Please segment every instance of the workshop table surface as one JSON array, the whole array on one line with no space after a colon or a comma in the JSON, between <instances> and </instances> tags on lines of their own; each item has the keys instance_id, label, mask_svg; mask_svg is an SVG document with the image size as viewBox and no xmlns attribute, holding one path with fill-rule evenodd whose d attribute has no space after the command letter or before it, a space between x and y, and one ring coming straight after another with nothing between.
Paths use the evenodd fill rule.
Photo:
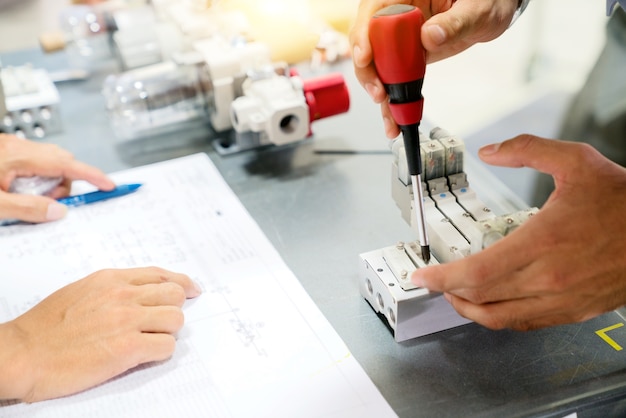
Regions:
<instances>
[{"instance_id":1,"label":"workshop table surface","mask_svg":"<svg viewBox=\"0 0 626 418\"><path fill-rule=\"evenodd\" d=\"M111 172L200 152L208 154L228 183L397 414L402 417L417 416L564 416L575 411L581 416L623 416L626 410L626 353L608 344L595 332L624 321L618 312L612 312L586 322L529 332L491 331L474 323L401 343L395 342L391 333L358 292L359 254L416 238L391 198L391 154L386 144L378 107L371 102L353 77L351 64L345 62L330 70L343 71L351 92L351 109L349 113L313 123L314 136L291 146L261 148L223 157L211 147L211 137L204 131L191 131L126 142L116 140L106 115L101 88L105 75L119 70L114 61L104 61L88 80L59 83L64 131L41 140L56 143L71 151L78 159ZM468 154L466 168L470 184L486 204L500 215L524 208L524 203ZM46 56L34 49L0 55L3 65L20 65L28 62L51 71L66 68L66 58L62 53ZM618 345L626 345L626 326L611 331L610 336Z\"/></svg>"}]
</instances>

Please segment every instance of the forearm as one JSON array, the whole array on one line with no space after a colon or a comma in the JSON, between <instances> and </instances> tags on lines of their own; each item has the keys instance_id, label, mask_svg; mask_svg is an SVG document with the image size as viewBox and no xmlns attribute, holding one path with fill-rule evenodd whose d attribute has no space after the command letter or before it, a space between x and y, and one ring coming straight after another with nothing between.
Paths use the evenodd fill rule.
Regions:
<instances>
[{"instance_id":1,"label":"forearm","mask_svg":"<svg viewBox=\"0 0 626 418\"><path fill-rule=\"evenodd\" d=\"M22 400L26 398L32 378L29 365L28 352L24 336L17 326L12 322L0 324L0 400L13 399L18 399Z\"/></svg>"}]
</instances>

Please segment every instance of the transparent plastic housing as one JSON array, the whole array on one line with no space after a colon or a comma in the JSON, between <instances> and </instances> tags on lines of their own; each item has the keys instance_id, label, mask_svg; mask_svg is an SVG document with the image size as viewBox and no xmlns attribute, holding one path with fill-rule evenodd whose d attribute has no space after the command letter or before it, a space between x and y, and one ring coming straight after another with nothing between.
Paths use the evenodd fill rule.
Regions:
<instances>
[{"instance_id":1,"label":"transparent plastic housing","mask_svg":"<svg viewBox=\"0 0 626 418\"><path fill-rule=\"evenodd\" d=\"M111 49L109 43L109 39L112 28L112 23L105 13L91 6L83 5L75 5L65 8L60 14L60 24L66 43L68 54L77 59L90 60L105 58L111 56Z\"/></svg>"},{"instance_id":2,"label":"transparent plastic housing","mask_svg":"<svg viewBox=\"0 0 626 418\"><path fill-rule=\"evenodd\" d=\"M203 65L177 65L171 61L125 72L121 74L108 76L104 83L103 92L112 127L117 137L122 140L127 140L205 125L208 130L210 94L212 90L209 75Z\"/></svg>"}]
</instances>

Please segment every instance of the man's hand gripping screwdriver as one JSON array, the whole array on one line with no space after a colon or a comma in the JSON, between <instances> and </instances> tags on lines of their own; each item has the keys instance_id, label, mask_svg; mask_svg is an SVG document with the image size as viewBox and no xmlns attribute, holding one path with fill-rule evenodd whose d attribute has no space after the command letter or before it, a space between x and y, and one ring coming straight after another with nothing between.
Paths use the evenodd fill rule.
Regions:
<instances>
[{"instance_id":1,"label":"man's hand gripping screwdriver","mask_svg":"<svg viewBox=\"0 0 626 418\"><path fill-rule=\"evenodd\" d=\"M402 132L408 167L411 177L422 257L426 264L431 259L424 214L423 192L421 179L422 169L419 140L419 130L423 109L423 97L421 92L426 65L426 53L421 42L421 28L425 20L420 9L410 5L392 5L379 10L371 19L369 25L369 35L375 67L389 97L389 106L393 117Z\"/></svg>"}]
</instances>

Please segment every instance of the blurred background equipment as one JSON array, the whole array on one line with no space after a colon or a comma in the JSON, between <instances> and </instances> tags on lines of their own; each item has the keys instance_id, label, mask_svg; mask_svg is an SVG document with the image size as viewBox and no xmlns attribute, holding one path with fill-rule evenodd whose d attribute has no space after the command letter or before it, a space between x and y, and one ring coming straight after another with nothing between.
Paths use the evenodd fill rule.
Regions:
<instances>
[{"instance_id":1,"label":"blurred background equipment","mask_svg":"<svg viewBox=\"0 0 626 418\"><path fill-rule=\"evenodd\" d=\"M17 66L8 66L4 68L0 65L0 133L11 133L24 138L40 139L47 135L60 132L62 128L61 119L59 111L60 99L59 93L46 70L33 68L29 65Z\"/></svg>"}]
</instances>

